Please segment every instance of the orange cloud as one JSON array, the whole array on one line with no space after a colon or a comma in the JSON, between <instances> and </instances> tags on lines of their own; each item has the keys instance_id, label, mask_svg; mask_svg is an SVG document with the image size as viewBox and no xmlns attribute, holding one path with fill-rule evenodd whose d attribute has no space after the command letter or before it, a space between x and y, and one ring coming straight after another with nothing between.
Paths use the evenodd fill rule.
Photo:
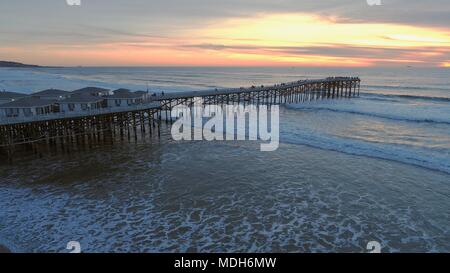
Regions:
<instances>
[{"instance_id":1,"label":"orange cloud","mask_svg":"<svg viewBox=\"0 0 450 273\"><path fill-rule=\"evenodd\" d=\"M389 63L396 62L427 63L426 57L434 57L442 55L441 49L446 49L444 54L448 54L450 47L450 36L448 32L442 30L393 24L345 23L338 23L317 16L305 14L274 14L268 15L264 14L251 18L230 19L224 22L218 22L198 31L191 36L196 37L206 36L215 38L202 41L210 43L233 44L235 50L229 54L246 59L258 58L262 56L273 59L274 61L281 60L285 62L310 65L338 65L363 66L372 65L381 62ZM412 54L386 59L380 51L372 56L368 50L366 57L357 56L353 57L351 53L345 58L328 54L325 50L323 55L311 55L298 53L294 55L285 54L274 52L257 52L257 50L236 54L235 51L239 51L239 46L249 46L249 41L256 41L252 44L261 47L315 47L332 45L336 47L366 47L390 49L406 49L404 50L427 48L428 52L421 51L419 58Z\"/></svg>"}]
</instances>

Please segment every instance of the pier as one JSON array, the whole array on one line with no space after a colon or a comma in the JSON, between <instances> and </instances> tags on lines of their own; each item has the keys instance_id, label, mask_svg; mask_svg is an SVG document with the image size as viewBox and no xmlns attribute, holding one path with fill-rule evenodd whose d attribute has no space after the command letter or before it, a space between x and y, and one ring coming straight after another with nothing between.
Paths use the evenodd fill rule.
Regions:
<instances>
[{"instance_id":1,"label":"pier","mask_svg":"<svg viewBox=\"0 0 450 273\"><path fill-rule=\"evenodd\" d=\"M74 145L90 145L95 142L106 141L111 141L116 138L131 140L133 138L137 140L139 133L142 137L149 136L160 136L161 115L170 116L170 112L176 105L183 105L192 106L196 98L202 98L203 104L236 104L275 105L306 102L316 100L358 97L360 93L360 79L356 77L331 77L326 79L312 80L304 80L267 86L254 86L247 88L242 88L169 93L150 96L137 105L113 108L101 108L93 110L70 113L58 112L21 118L13 117L0 119L0 153L5 153L9 161L13 159L15 147L23 144L31 151L39 153L38 149L41 144L57 147L63 150ZM169 123L171 119L166 118L165 122ZM57 101L54 106L58 108Z\"/></svg>"}]
</instances>

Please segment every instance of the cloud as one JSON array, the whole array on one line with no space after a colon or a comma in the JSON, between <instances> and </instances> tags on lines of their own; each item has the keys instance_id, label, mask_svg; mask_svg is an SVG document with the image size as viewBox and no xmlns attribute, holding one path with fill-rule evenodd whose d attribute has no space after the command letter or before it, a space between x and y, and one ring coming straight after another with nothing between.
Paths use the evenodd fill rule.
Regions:
<instances>
[{"instance_id":1,"label":"cloud","mask_svg":"<svg viewBox=\"0 0 450 273\"><path fill-rule=\"evenodd\" d=\"M355 40L344 45L334 39L328 43L321 37L312 35L307 25L291 25L289 31L302 28L299 34L309 37L310 41L304 45L297 32L292 36L277 37L278 29L272 29L270 35L263 29L255 29L268 35L253 35L252 31L235 35L227 35L215 31L214 27L223 25L228 22L277 15L273 20L275 24L284 17L308 15L316 21L311 22L321 34L320 25L325 29L330 25L348 25L348 36L357 37L350 32L367 33L361 26L368 24L386 24L398 26L425 26L431 30L440 30L440 40L445 33L450 37L450 5L447 0L433 0L433 2L420 0L382 0L383 6L370 6L363 0L230 0L222 1L198 0L85 0L80 7L69 7L64 0L43 0L30 2L29 0L0 1L0 42L5 47L21 49L38 55L37 47L42 50L98 47L111 49L124 47L142 50L163 48L176 50L189 55L189 51L230 52L236 55L256 55L264 52L281 56L313 56L318 55L339 58L351 58L396 59L411 58L416 54L418 60L435 63L438 58L448 59L448 38L441 45L441 50L430 47L416 41L419 46L414 49L408 48L416 38L411 36L412 40L388 35L380 36L385 30L376 31L372 28L373 37ZM381 42L377 48L372 41ZM0 57L9 57L4 51ZM235 27L245 29L244 25ZM397 45L387 48L388 44ZM367 48L361 45L367 42ZM438 40L432 43L438 45Z\"/></svg>"},{"instance_id":2,"label":"cloud","mask_svg":"<svg viewBox=\"0 0 450 273\"><path fill-rule=\"evenodd\" d=\"M382 63L398 61L424 63L436 65L441 63L442 61L450 58L450 47L441 48L431 47L409 48L375 47L354 46L349 44L333 44L313 46L268 46L246 45L203 44L180 45L181 48L190 49L211 50L218 51L237 52L251 54L258 54L279 55L287 57L303 57L307 56L312 57L316 56L340 58L355 59L360 58L370 60L375 63Z\"/></svg>"}]
</instances>

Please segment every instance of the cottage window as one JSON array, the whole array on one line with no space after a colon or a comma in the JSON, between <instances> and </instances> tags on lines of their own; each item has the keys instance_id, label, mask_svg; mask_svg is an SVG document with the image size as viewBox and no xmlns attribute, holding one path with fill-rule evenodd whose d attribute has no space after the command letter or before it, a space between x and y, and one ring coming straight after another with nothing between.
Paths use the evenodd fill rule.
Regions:
<instances>
[{"instance_id":1,"label":"cottage window","mask_svg":"<svg viewBox=\"0 0 450 273\"><path fill-rule=\"evenodd\" d=\"M11 109L6 109L6 113L7 117L17 117L19 114L19 109L17 108L9 108Z\"/></svg>"},{"instance_id":2,"label":"cottage window","mask_svg":"<svg viewBox=\"0 0 450 273\"><path fill-rule=\"evenodd\" d=\"M82 105L81 103L81 109L83 110L87 110L88 109L88 105L83 103Z\"/></svg>"},{"instance_id":3,"label":"cottage window","mask_svg":"<svg viewBox=\"0 0 450 273\"><path fill-rule=\"evenodd\" d=\"M117 106L121 106L121 100L120 99L116 99L115 101L115 105Z\"/></svg>"},{"instance_id":4,"label":"cottage window","mask_svg":"<svg viewBox=\"0 0 450 273\"><path fill-rule=\"evenodd\" d=\"M74 111L75 109L75 104L71 103L69 103L68 106L69 111Z\"/></svg>"},{"instance_id":5,"label":"cottage window","mask_svg":"<svg viewBox=\"0 0 450 273\"><path fill-rule=\"evenodd\" d=\"M32 116L32 112L30 108L24 108L23 110L24 116L29 117L27 116Z\"/></svg>"}]
</instances>

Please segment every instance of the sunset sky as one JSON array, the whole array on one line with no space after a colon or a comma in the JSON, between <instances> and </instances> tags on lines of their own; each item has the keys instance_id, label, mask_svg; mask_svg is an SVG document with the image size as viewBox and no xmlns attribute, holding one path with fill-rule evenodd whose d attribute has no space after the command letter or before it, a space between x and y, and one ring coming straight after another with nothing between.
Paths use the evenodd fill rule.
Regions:
<instances>
[{"instance_id":1,"label":"sunset sky","mask_svg":"<svg viewBox=\"0 0 450 273\"><path fill-rule=\"evenodd\" d=\"M81 6L68 6L65 0L13 0L0 2L0 59L45 65L126 66L167 65L230 66L401 66L450 67L450 0L381 0L382 6L369 6L366 0L130 0L81 0Z\"/></svg>"}]
</instances>

